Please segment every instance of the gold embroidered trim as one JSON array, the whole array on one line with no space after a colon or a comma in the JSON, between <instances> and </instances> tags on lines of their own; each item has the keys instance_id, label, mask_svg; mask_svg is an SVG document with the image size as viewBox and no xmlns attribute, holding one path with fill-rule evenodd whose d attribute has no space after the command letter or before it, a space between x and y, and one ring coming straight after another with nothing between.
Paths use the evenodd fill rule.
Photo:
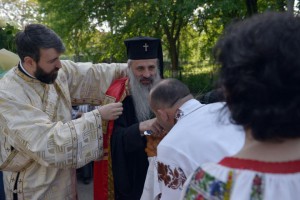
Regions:
<instances>
[{"instance_id":1,"label":"gold embroidered trim","mask_svg":"<svg viewBox=\"0 0 300 200\"><path fill-rule=\"evenodd\" d=\"M12 161L18 153L19 152L15 150L14 149L3 163L0 168L0 170L2 170L6 168Z\"/></svg>"},{"instance_id":2,"label":"gold embroidered trim","mask_svg":"<svg viewBox=\"0 0 300 200\"><path fill-rule=\"evenodd\" d=\"M71 136L72 140L72 166L74 169L77 165L77 151L78 147L77 146L78 140L75 127L72 121L71 121L67 123L70 129Z\"/></svg>"}]
</instances>

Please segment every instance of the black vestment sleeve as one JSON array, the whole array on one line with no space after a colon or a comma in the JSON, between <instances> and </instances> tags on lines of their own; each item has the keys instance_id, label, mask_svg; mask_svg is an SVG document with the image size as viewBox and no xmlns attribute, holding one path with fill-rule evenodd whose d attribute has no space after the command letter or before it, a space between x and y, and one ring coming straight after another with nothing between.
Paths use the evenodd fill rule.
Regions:
<instances>
[{"instance_id":1,"label":"black vestment sleeve","mask_svg":"<svg viewBox=\"0 0 300 200\"><path fill-rule=\"evenodd\" d=\"M148 160L147 155L145 151L146 145L146 138L141 136L139 129L139 124L136 118L135 112L132 100L130 96L129 96L124 99L123 104L123 114L114 122L114 126L113 131L111 138L111 146L112 166L114 179L115 191L116 200L126 199L139 200L142 193L148 167Z\"/></svg>"}]
</instances>

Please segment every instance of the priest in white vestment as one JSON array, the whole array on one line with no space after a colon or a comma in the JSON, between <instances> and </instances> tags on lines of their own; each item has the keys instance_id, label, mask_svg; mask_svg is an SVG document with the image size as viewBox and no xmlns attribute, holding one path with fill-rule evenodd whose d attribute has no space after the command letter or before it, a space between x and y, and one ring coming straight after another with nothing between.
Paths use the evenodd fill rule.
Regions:
<instances>
[{"instance_id":1,"label":"priest in white vestment","mask_svg":"<svg viewBox=\"0 0 300 200\"><path fill-rule=\"evenodd\" d=\"M8 71L0 81L0 170L4 172L4 179L6 200L16 199L21 200L51 199L56 200L77 199L76 182L76 169L83 166L93 160L101 159L103 155L103 143L102 120L116 119L122 112L121 103L108 104L85 114L80 118L75 120L71 120L71 109L72 105L88 104L97 105L101 104L108 87L114 79L119 78L127 67L127 64L106 64L76 63L69 61L60 61L59 56L64 51L64 47L59 37L51 30L42 25L36 24L26 25L25 30L17 35L17 45L20 62L17 66Z\"/></svg>"}]
</instances>

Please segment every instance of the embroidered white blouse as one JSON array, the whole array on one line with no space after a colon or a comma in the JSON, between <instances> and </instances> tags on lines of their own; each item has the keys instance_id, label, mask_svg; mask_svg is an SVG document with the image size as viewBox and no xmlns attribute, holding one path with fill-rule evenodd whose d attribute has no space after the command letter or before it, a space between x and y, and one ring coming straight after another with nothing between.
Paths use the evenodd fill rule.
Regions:
<instances>
[{"instance_id":1,"label":"embroidered white blouse","mask_svg":"<svg viewBox=\"0 0 300 200\"><path fill-rule=\"evenodd\" d=\"M285 162L264 162L253 160L235 158L231 157L226 157L219 164L213 163L208 163L199 168L189 177L184 186L181 199L190 200L210 199L227 200L278 200L292 200L300 198L300 160Z\"/></svg>"}]
</instances>

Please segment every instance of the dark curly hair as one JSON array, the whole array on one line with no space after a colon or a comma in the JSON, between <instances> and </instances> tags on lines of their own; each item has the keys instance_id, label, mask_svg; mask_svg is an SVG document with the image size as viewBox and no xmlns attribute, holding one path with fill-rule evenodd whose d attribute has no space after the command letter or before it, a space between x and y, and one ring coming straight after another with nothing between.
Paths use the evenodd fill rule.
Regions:
<instances>
[{"instance_id":1,"label":"dark curly hair","mask_svg":"<svg viewBox=\"0 0 300 200\"><path fill-rule=\"evenodd\" d=\"M219 85L224 89L226 101L231 113L232 120L236 123L245 127L251 128L253 136L256 140L264 141L279 140L286 138L296 138L300 137L300 18L288 13L265 12L231 25L225 30L224 34L217 43L214 49L214 56L216 60L221 66L219 80Z\"/></svg>"}]
</instances>

